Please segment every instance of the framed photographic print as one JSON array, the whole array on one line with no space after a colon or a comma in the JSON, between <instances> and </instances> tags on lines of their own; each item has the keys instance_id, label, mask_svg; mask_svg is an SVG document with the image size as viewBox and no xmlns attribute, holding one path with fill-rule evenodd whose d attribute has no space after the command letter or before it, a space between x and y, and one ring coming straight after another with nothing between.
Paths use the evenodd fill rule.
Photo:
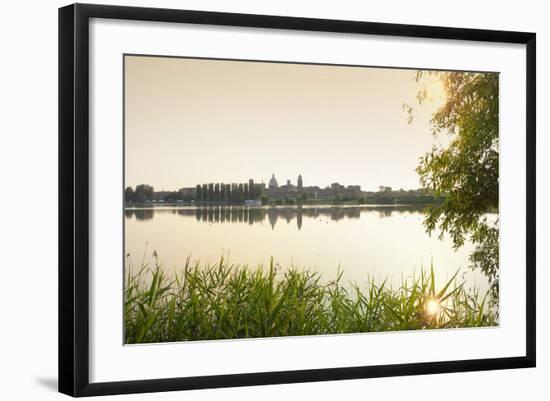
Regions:
<instances>
[{"instance_id":1,"label":"framed photographic print","mask_svg":"<svg viewBox=\"0 0 550 401\"><path fill-rule=\"evenodd\" d=\"M59 9L59 390L65 394L83 396L529 367L535 366L535 33L529 33L209 12L77 4Z\"/></svg>"}]
</instances>

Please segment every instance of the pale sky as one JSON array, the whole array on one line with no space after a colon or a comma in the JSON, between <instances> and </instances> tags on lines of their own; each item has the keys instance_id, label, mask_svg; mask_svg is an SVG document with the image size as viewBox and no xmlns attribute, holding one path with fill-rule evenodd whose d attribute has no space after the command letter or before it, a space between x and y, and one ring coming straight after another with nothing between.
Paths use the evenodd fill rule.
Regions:
<instances>
[{"instance_id":1,"label":"pale sky","mask_svg":"<svg viewBox=\"0 0 550 401\"><path fill-rule=\"evenodd\" d=\"M125 185L150 184L157 190L171 190L212 182L244 182L250 178L267 183L273 172L281 185L289 178L295 185L298 174L302 174L304 186L315 185L323 187L335 182L347 185L361 185L363 190L375 190L381 185L408 189L420 187L415 169L421 156L430 150L434 141L429 126L429 118L442 101L442 87L432 78L427 84L436 99L417 110L412 126L407 123L407 114L402 108L403 103L416 104L415 96L423 84L414 81L416 70L406 70L360 67L327 66L257 62L125 56Z\"/></svg>"}]
</instances>

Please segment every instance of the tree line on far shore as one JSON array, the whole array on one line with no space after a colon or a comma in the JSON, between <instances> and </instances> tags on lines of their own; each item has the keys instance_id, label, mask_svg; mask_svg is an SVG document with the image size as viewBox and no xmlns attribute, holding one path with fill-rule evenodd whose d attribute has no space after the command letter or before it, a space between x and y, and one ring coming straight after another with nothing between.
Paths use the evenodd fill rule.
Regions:
<instances>
[{"instance_id":1,"label":"tree line on far shore","mask_svg":"<svg viewBox=\"0 0 550 401\"><path fill-rule=\"evenodd\" d=\"M251 178L248 182L240 183L233 183L229 184L223 183L216 183L200 184L196 185L195 194L195 201L214 202L218 201L223 202L227 201L238 202L243 202L246 200L260 200L265 190L265 184L256 184Z\"/></svg>"},{"instance_id":2,"label":"tree line on far shore","mask_svg":"<svg viewBox=\"0 0 550 401\"><path fill-rule=\"evenodd\" d=\"M145 184L136 185L135 189L130 186L125 188L125 203L145 203L155 201L171 202L182 201L211 202L243 202L246 200L260 200L264 196L265 184L257 184L251 178L248 182L240 183L215 183L199 184L194 188L183 188L177 191L155 191L153 186Z\"/></svg>"}]
</instances>

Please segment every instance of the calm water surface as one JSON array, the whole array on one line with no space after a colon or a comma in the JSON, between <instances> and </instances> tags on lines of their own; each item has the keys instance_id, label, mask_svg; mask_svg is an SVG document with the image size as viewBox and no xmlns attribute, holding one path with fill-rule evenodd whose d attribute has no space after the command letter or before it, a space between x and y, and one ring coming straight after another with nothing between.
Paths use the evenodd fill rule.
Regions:
<instances>
[{"instance_id":1,"label":"calm water surface","mask_svg":"<svg viewBox=\"0 0 550 401\"><path fill-rule=\"evenodd\" d=\"M207 263L216 263L222 255L232 263L267 266L271 257L282 267L293 266L318 271L325 282L335 278L339 266L344 272L343 279L360 285L372 277L378 280L388 278L393 285L398 285L402 277L408 277L433 263L439 287L460 268L460 275L468 287L476 286L484 291L488 286L483 275L468 268L468 256L473 247L470 243L455 251L450 239L439 240L436 233L431 236L425 233L421 208L398 206L326 206L240 207L166 207L125 209L125 251L132 266L140 266L142 261L153 263L152 253L156 250L160 263L168 273L182 268L187 257Z\"/></svg>"}]
</instances>

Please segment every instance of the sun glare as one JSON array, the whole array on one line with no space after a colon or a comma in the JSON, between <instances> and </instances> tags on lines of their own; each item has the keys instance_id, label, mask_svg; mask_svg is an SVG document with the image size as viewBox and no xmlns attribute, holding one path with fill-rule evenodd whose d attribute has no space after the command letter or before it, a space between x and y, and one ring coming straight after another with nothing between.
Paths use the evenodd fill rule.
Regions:
<instances>
[{"instance_id":1,"label":"sun glare","mask_svg":"<svg viewBox=\"0 0 550 401\"><path fill-rule=\"evenodd\" d=\"M435 315L439 312L440 308L440 305L438 301L434 299L429 299L431 300L428 300L425 306L426 313L430 315Z\"/></svg>"},{"instance_id":2,"label":"sun glare","mask_svg":"<svg viewBox=\"0 0 550 401\"><path fill-rule=\"evenodd\" d=\"M426 84L425 88L428 100L435 103L442 103L445 99L446 95L445 90L443 83L440 79L434 79Z\"/></svg>"}]
</instances>

